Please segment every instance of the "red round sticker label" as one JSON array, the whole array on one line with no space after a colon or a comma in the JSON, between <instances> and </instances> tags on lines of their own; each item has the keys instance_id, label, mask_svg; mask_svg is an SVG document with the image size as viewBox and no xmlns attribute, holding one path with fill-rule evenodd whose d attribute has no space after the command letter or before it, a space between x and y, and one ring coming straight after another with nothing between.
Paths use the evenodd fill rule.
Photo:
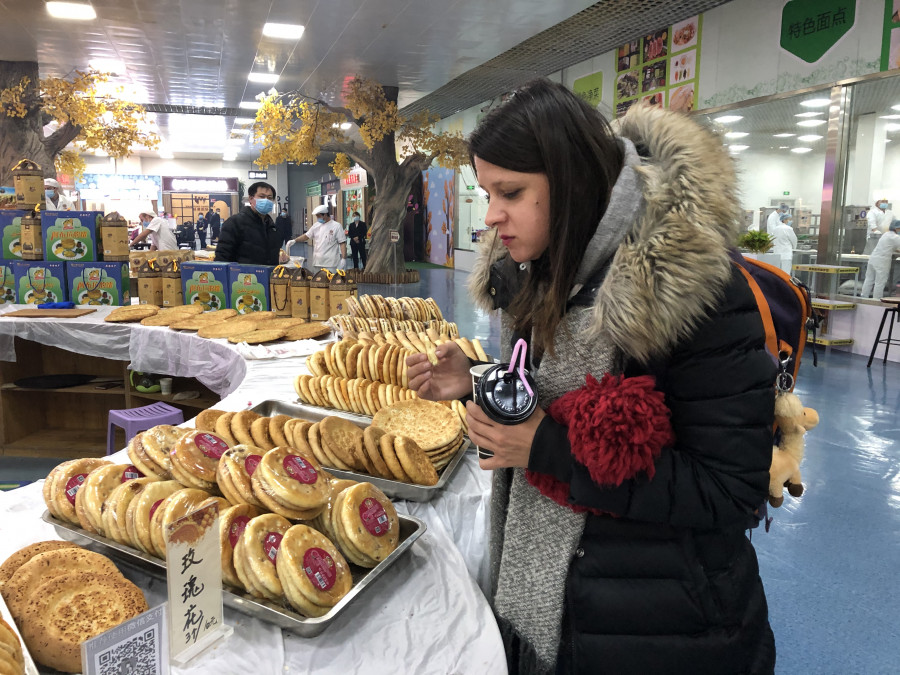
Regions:
<instances>
[{"instance_id":1,"label":"red round sticker label","mask_svg":"<svg viewBox=\"0 0 900 675\"><path fill-rule=\"evenodd\" d=\"M88 474L77 474L68 480L65 490L66 497L74 507L77 493L79 491Z\"/></svg>"},{"instance_id":2,"label":"red round sticker label","mask_svg":"<svg viewBox=\"0 0 900 675\"><path fill-rule=\"evenodd\" d=\"M249 476L252 476L256 470L262 458L258 455L252 454L246 457L244 466L246 471Z\"/></svg>"},{"instance_id":3,"label":"red round sticker label","mask_svg":"<svg viewBox=\"0 0 900 675\"><path fill-rule=\"evenodd\" d=\"M316 482L318 477L317 471L305 460L301 456L289 455L283 459L283 466L290 476L296 480L305 484L312 484Z\"/></svg>"},{"instance_id":4,"label":"red round sticker label","mask_svg":"<svg viewBox=\"0 0 900 675\"><path fill-rule=\"evenodd\" d=\"M152 520L154 514L160 505L164 500L160 499L162 500L157 500L151 507L149 513L149 520Z\"/></svg>"},{"instance_id":5,"label":"red round sticker label","mask_svg":"<svg viewBox=\"0 0 900 675\"><path fill-rule=\"evenodd\" d=\"M276 532L269 532L265 538L263 543L263 547L266 555L272 564L276 564L277 555L283 535Z\"/></svg>"},{"instance_id":6,"label":"red round sticker label","mask_svg":"<svg viewBox=\"0 0 900 675\"><path fill-rule=\"evenodd\" d=\"M336 567L333 558L325 551L319 548L308 548L304 555L303 562L303 568L305 573L314 587L322 591L326 591L332 588L336 579Z\"/></svg>"},{"instance_id":7,"label":"red round sticker label","mask_svg":"<svg viewBox=\"0 0 900 675\"><path fill-rule=\"evenodd\" d=\"M368 532L375 536L383 536L389 531L390 525L389 519L383 506L376 500L370 497L365 499L361 504L359 508L359 512L362 523Z\"/></svg>"},{"instance_id":8,"label":"red round sticker label","mask_svg":"<svg viewBox=\"0 0 900 675\"><path fill-rule=\"evenodd\" d=\"M130 480L139 478L143 476L142 472L133 465L128 465L123 472L121 482L124 483Z\"/></svg>"},{"instance_id":9,"label":"red round sticker label","mask_svg":"<svg viewBox=\"0 0 900 675\"><path fill-rule=\"evenodd\" d=\"M194 439L196 445L206 457L217 460L221 457L224 452L230 448L225 441L218 437L210 434L205 433L197 435Z\"/></svg>"},{"instance_id":10,"label":"red round sticker label","mask_svg":"<svg viewBox=\"0 0 900 675\"><path fill-rule=\"evenodd\" d=\"M237 516L232 522L229 532L229 541L233 550L235 548L238 541L243 533L246 526L250 519L245 516Z\"/></svg>"}]
</instances>

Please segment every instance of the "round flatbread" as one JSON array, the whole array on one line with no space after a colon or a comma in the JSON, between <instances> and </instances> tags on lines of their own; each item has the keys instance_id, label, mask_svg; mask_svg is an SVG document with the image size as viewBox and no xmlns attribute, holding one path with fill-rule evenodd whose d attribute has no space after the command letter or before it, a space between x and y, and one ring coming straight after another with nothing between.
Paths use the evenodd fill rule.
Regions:
<instances>
[{"instance_id":1,"label":"round flatbread","mask_svg":"<svg viewBox=\"0 0 900 675\"><path fill-rule=\"evenodd\" d=\"M383 560L395 550L399 543L399 520L396 510L390 500L377 488L369 483L360 483L341 492L342 501L336 503L333 518L335 524L354 547L375 565Z\"/></svg>"},{"instance_id":2,"label":"round flatbread","mask_svg":"<svg viewBox=\"0 0 900 675\"><path fill-rule=\"evenodd\" d=\"M157 305L145 304L143 305L130 305L119 307L113 310L105 317L104 321L109 322L137 322L157 314L160 309Z\"/></svg>"},{"instance_id":3,"label":"round flatbread","mask_svg":"<svg viewBox=\"0 0 900 675\"><path fill-rule=\"evenodd\" d=\"M458 415L442 404L422 399L413 399L397 402L378 411L373 418L372 425L392 433L410 438L424 451L448 445L463 431Z\"/></svg>"},{"instance_id":4,"label":"round flatbread","mask_svg":"<svg viewBox=\"0 0 900 675\"><path fill-rule=\"evenodd\" d=\"M236 573L233 560L234 548L243 533L248 521L260 515L259 508L250 504L237 504L220 512L219 518L222 571L223 582L238 588L244 588Z\"/></svg>"},{"instance_id":5,"label":"round flatbread","mask_svg":"<svg viewBox=\"0 0 900 675\"><path fill-rule=\"evenodd\" d=\"M6 583L22 565L29 561L35 556L52 550L73 548L80 549L78 545L68 541L52 540L33 543L17 551L7 558L0 566L0 593Z\"/></svg>"},{"instance_id":6,"label":"round flatbread","mask_svg":"<svg viewBox=\"0 0 900 675\"><path fill-rule=\"evenodd\" d=\"M200 430L214 432L216 420L222 415L225 414L225 411L216 409L207 409L200 412L195 419L195 428Z\"/></svg>"},{"instance_id":7,"label":"round flatbread","mask_svg":"<svg viewBox=\"0 0 900 675\"><path fill-rule=\"evenodd\" d=\"M252 519L247 523L243 533L237 543L234 553L236 572L243 586L253 595L275 601L282 597L283 590L276 568L278 552L283 536L291 526L290 521L276 514L265 514Z\"/></svg>"},{"instance_id":8,"label":"round flatbread","mask_svg":"<svg viewBox=\"0 0 900 675\"><path fill-rule=\"evenodd\" d=\"M75 511L75 505L77 493L90 473L94 470L104 465L110 464L109 460L90 458L74 460L71 464L67 463L55 473L51 489L51 499L59 518L79 526Z\"/></svg>"},{"instance_id":9,"label":"round flatbread","mask_svg":"<svg viewBox=\"0 0 900 675\"><path fill-rule=\"evenodd\" d=\"M161 481L147 484L141 492L130 502L126 511L125 522L125 530L133 546L150 555L156 555L150 533L150 524L156 511L167 497L184 488L178 481Z\"/></svg>"},{"instance_id":10,"label":"round flatbread","mask_svg":"<svg viewBox=\"0 0 900 675\"><path fill-rule=\"evenodd\" d=\"M302 324L288 328L284 336L284 340L298 340L311 339L331 334L331 328L327 324L320 322Z\"/></svg>"},{"instance_id":11,"label":"round flatbread","mask_svg":"<svg viewBox=\"0 0 900 675\"><path fill-rule=\"evenodd\" d=\"M219 488L228 500L234 504L245 503L261 508L263 505L254 494L251 482L251 476L257 469L260 461L265 453L262 449L251 445L236 445L225 452L218 463L216 476Z\"/></svg>"},{"instance_id":12,"label":"round flatbread","mask_svg":"<svg viewBox=\"0 0 900 675\"><path fill-rule=\"evenodd\" d=\"M126 481L142 477L142 473L133 465L115 465L101 466L90 473L76 495L75 509L78 520L82 528L90 532L103 535L101 517L102 505L114 489Z\"/></svg>"},{"instance_id":13,"label":"round flatbread","mask_svg":"<svg viewBox=\"0 0 900 675\"><path fill-rule=\"evenodd\" d=\"M327 416L319 424L319 432L322 446L328 455L332 455L346 465L356 470L365 470L365 464L356 454L357 441L361 439L364 431L348 420L334 416Z\"/></svg>"},{"instance_id":14,"label":"round flatbread","mask_svg":"<svg viewBox=\"0 0 900 675\"><path fill-rule=\"evenodd\" d=\"M285 593L289 601L300 611L309 603L325 607L333 607L347 594L352 586L351 572L343 556L329 539L322 534L303 524L293 525L285 534L280 545L276 566L279 577L283 582L288 578L291 583L283 584ZM305 597L297 599L298 592Z\"/></svg>"},{"instance_id":15,"label":"round flatbread","mask_svg":"<svg viewBox=\"0 0 900 675\"><path fill-rule=\"evenodd\" d=\"M436 485L439 479L438 475L431 461L421 448L411 439L404 436L395 436L394 443L394 450L400 464L407 475L411 478L412 482L419 485L430 486Z\"/></svg>"},{"instance_id":16,"label":"round flatbread","mask_svg":"<svg viewBox=\"0 0 900 675\"><path fill-rule=\"evenodd\" d=\"M254 330L251 332L229 337L228 342L235 344L243 343L252 344L258 344L275 341L284 337L289 329L281 328L272 329L264 328Z\"/></svg>"},{"instance_id":17,"label":"round flatbread","mask_svg":"<svg viewBox=\"0 0 900 675\"><path fill-rule=\"evenodd\" d=\"M331 493L331 487L326 476L320 471L321 465L309 455L303 455L287 447L279 447L268 451L263 457L258 469L265 481L272 490L278 501L294 509L301 510L317 509L325 505Z\"/></svg>"},{"instance_id":18,"label":"round flatbread","mask_svg":"<svg viewBox=\"0 0 900 675\"><path fill-rule=\"evenodd\" d=\"M230 426L231 434L240 444L255 445L250 429L251 423L260 417L260 415L250 410L244 410L234 414L230 422Z\"/></svg>"},{"instance_id":19,"label":"round flatbread","mask_svg":"<svg viewBox=\"0 0 900 675\"><path fill-rule=\"evenodd\" d=\"M138 496L149 484L159 482L154 478L146 477L132 480L122 484L113 490L101 508L101 522L105 536L128 546L134 545L127 533L127 512L132 500Z\"/></svg>"}]
</instances>

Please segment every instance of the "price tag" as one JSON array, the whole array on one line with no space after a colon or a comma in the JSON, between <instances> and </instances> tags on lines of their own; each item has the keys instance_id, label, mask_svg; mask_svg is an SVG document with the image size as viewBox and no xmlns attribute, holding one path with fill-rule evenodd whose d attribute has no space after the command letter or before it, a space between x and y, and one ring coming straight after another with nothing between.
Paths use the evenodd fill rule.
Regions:
<instances>
[{"instance_id":1,"label":"price tag","mask_svg":"<svg viewBox=\"0 0 900 675\"><path fill-rule=\"evenodd\" d=\"M218 505L213 503L186 516L168 526L164 534L167 542L166 555L169 603L169 638L172 661L180 665L188 662L212 643L229 632L223 625L223 614Z\"/></svg>"},{"instance_id":2,"label":"price tag","mask_svg":"<svg viewBox=\"0 0 900 675\"><path fill-rule=\"evenodd\" d=\"M84 675L101 675L107 673L140 673L148 675L169 675L169 658L165 603L147 611L81 644L81 656Z\"/></svg>"},{"instance_id":3,"label":"price tag","mask_svg":"<svg viewBox=\"0 0 900 675\"><path fill-rule=\"evenodd\" d=\"M400 235L398 230L391 230L390 233L390 239L391 243L395 243L399 242L400 238Z\"/></svg>"}]
</instances>

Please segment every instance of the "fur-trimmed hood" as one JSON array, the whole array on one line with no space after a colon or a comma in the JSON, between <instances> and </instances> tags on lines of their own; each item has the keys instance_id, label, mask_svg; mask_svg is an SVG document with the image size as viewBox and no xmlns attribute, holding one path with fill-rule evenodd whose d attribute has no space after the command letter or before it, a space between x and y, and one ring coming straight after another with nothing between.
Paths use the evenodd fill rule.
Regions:
<instances>
[{"instance_id":1,"label":"fur-trimmed hood","mask_svg":"<svg viewBox=\"0 0 900 675\"><path fill-rule=\"evenodd\" d=\"M731 275L728 252L739 232L738 190L734 162L718 135L681 114L643 106L633 106L626 116L612 125L617 134L633 142L647 157L637 169L643 201L634 223L615 253L595 298L591 333L604 332L623 353L644 363L668 354L674 346L689 336L718 300ZM490 279L491 265L507 256L505 249L495 243L495 231L491 231L482 243L479 257L468 284L478 305L485 310L494 309Z\"/></svg>"}]
</instances>

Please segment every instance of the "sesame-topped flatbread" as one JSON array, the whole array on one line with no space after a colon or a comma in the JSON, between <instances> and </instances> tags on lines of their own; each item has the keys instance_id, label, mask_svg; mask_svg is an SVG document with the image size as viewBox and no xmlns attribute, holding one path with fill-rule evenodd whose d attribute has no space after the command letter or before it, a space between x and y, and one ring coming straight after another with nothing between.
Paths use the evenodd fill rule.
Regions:
<instances>
[{"instance_id":1,"label":"sesame-topped flatbread","mask_svg":"<svg viewBox=\"0 0 900 675\"><path fill-rule=\"evenodd\" d=\"M222 309L191 316L169 325L174 330L181 330L196 331L205 326L234 317L238 313L232 309Z\"/></svg>"},{"instance_id":2,"label":"sesame-topped flatbread","mask_svg":"<svg viewBox=\"0 0 900 675\"><path fill-rule=\"evenodd\" d=\"M144 305L131 305L118 307L105 317L105 322L137 322L157 314L160 309L157 305L146 304Z\"/></svg>"},{"instance_id":3,"label":"sesame-topped flatbread","mask_svg":"<svg viewBox=\"0 0 900 675\"><path fill-rule=\"evenodd\" d=\"M284 336L285 340L297 340L310 339L327 335L331 333L331 328L326 323L320 322L313 322L294 326L288 329Z\"/></svg>"},{"instance_id":4,"label":"sesame-topped flatbread","mask_svg":"<svg viewBox=\"0 0 900 675\"><path fill-rule=\"evenodd\" d=\"M461 425L458 415L444 405L422 399L412 399L397 402L382 408L374 415L372 425L391 433L409 437L426 453L430 450L447 446L461 433Z\"/></svg>"},{"instance_id":5,"label":"sesame-topped flatbread","mask_svg":"<svg viewBox=\"0 0 900 675\"><path fill-rule=\"evenodd\" d=\"M229 342L236 344L238 343L259 344L278 340L285 336L287 329L265 329L256 329L251 332L233 336L228 338Z\"/></svg>"}]
</instances>

